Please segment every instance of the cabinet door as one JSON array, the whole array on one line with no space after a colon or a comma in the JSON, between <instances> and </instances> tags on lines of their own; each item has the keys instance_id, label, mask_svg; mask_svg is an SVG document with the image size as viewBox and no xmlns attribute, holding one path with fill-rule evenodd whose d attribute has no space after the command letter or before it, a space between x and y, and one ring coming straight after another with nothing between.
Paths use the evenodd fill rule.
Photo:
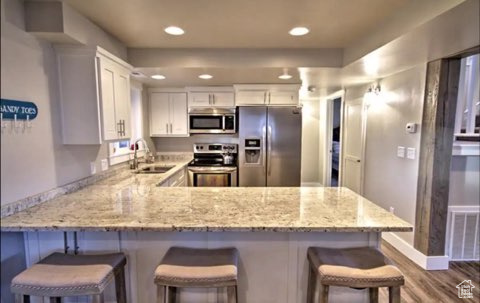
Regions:
<instances>
[{"instance_id":1,"label":"cabinet door","mask_svg":"<svg viewBox=\"0 0 480 303\"><path fill-rule=\"evenodd\" d=\"M235 106L234 97L234 93L232 92L218 92L212 94L212 100L213 106L224 107L233 107Z\"/></svg>"},{"instance_id":2,"label":"cabinet door","mask_svg":"<svg viewBox=\"0 0 480 303\"><path fill-rule=\"evenodd\" d=\"M240 90L242 91L237 91L236 98L236 105L264 105L266 104L267 92L266 90Z\"/></svg>"},{"instance_id":3,"label":"cabinet door","mask_svg":"<svg viewBox=\"0 0 480 303\"><path fill-rule=\"evenodd\" d=\"M168 134L170 120L169 119L169 111L170 113L169 104L169 93L150 93L150 132L151 136L164 136Z\"/></svg>"},{"instance_id":4,"label":"cabinet door","mask_svg":"<svg viewBox=\"0 0 480 303\"><path fill-rule=\"evenodd\" d=\"M211 98L211 93L205 92L190 92L188 96L188 106L191 107L207 107L212 105Z\"/></svg>"},{"instance_id":5,"label":"cabinet door","mask_svg":"<svg viewBox=\"0 0 480 303\"><path fill-rule=\"evenodd\" d=\"M100 92L102 104L103 132L103 140L114 140L118 138L119 125L116 123L118 122L115 115L115 68L114 64L106 59L100 58Z\"/></svg>"},{"instance_id":6,"label":"cabinet door","mask_svg":"<svg viewBox=\"0 0 480 303\"><path fill-rule=\"evenodd\" d=\"M120 127L119 138L131 138L131 106L130 83L129 74L119 70L115 78L115 115L117 122L121 124Z\"/></svg>"},{"instance_id":7,"label":"cabinet door","mask_svg":"<svg viewBox=\"0 0 480 303\"><path fill-rule=\"evenodd\" d=\"M269 94L268 100L268 104L271 105L297 105L298 103L298 92L294 91L271 91Z\"/></svg>"},{"instance_id":8,"label":"cabinet door","mask_svg":"<svg viewBox=\"0 0 480 303\"><path fill-rule=\"evenodd\" d=\"M187 97L186 93L170 93L170 135L188 135L188 123L187 102Z\"/></svg>"}]
</instances>

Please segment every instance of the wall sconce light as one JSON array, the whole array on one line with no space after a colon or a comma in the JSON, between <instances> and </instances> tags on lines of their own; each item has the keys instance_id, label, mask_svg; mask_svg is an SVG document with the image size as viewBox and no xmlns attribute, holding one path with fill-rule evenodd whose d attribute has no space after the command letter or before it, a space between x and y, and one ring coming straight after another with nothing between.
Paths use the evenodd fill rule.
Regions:
<instances>
[{"instance_id":1,"label":"wall sconce light","mask_svg":"<svg viewBox=\"0 0 480 303\"><path fill-rule=\"evenodd\" d=\"M367 106L371 105L378 102L380 98L381 88L379 84L375 84L368 88L368 89L364 96L366 103Z\"/></svg>"}]
</instances>

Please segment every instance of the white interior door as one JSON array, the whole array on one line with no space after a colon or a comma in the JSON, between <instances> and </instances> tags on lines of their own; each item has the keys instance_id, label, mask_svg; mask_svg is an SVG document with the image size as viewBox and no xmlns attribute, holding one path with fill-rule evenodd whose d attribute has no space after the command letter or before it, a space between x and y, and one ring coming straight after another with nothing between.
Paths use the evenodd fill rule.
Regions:
<instances>
[{"instance_id":1,"label":"white interior door","mask_svg":"<svg viewBox=\"0 0 480 303\"><path fill-rule=\"evenodd\" d=\"M343 144L342 186L347 187L359 194L362 194L363 188L363 164L365 140L365 120L366 118L363 100L356 100L354 101L344 103Z\"/></svg>"}]
</instances>

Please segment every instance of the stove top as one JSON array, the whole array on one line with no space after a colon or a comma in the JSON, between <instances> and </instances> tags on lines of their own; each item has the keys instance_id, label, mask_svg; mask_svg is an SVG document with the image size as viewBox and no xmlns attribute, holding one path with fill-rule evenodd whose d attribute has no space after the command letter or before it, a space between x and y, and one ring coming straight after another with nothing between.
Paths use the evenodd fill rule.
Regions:
<instances>
[{"instance_id":1,"label":"stove top","mask_svg":"<svg viewBox=\"0 0 480 303\"><path fill-rule=\"evenodd\" d=\"M187 165L189 166L193 166L212 167L236 167L237 165L235 160L234 162L236 163L230 164L224 164L223 162L223 158L215 159L209 159L195 158Z\"/></svg>"}]
</instances>

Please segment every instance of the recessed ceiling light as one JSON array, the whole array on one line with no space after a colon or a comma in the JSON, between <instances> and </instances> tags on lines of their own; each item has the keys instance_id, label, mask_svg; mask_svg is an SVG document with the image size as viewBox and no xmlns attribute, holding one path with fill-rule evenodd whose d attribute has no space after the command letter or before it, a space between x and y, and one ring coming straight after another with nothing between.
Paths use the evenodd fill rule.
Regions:
<instances>
[{"instance_id":1,"label":"recessed ceiling light","mask_svg":"<svg viewBox=\"0 0 480 303\"><path fill-rule=\"evenodd\" d=\"M167 34L174 35L182 35L186 32L181 28L176 26L170 26L164 29L164 30Z\"/></svg>"},{"instance_id":2,"label":"recessed ceiling light","mask_svg":"<svg viewBox=\"0 0 480 303\"><path fill-rule=\"evenodd\" d=\"M157 80L162 80L167 78L163 75L157 74L153 75L150 77Z\"/></svg>"},{"instance_id":3,"label":"recessed ceiling light","mask_svg":"<svg viewBox=\"0 0 480 303\"><path fill-rule=\"evenodd\" d=\"M283 69L283 74L279 76L278 77L278 78L283 80L287 80L292 78L292 74L291 76L288 72L288 69L286 68Z\"/></svg>"},{"instance_id":4,"label":"recessed ceiling light","mask_svg":"<svg viewBox=\"0 0 480 303\"><path fill-rule=\"evenodd\" d=\"M309 33L309 29L305 27L294 27L296 28L292 28L289 32L290 35L297 36L301 36L305 35Z\"/></svg>"},{"instance_id":5,"label":"recessed ceiling light","mask_svg":"<svg viewBox=\"0 0 480 303\"><path fill-rule=\"evenodd\" d=\"M208 74L204 74L197 76L202 79L209 79L213 78L213 76Z\"/></svg>"},{"instance_id":6,"label":"recessed ceiling light","mask_svg":"<svg viewBox=\"0 0 480 303\"><path fill-rule=\"evenodd\" d=\"M278 78L283 80L287 80L292 78L292 75L287 74L283 74L278 77Z\"/></svg>"}]
</instances>

